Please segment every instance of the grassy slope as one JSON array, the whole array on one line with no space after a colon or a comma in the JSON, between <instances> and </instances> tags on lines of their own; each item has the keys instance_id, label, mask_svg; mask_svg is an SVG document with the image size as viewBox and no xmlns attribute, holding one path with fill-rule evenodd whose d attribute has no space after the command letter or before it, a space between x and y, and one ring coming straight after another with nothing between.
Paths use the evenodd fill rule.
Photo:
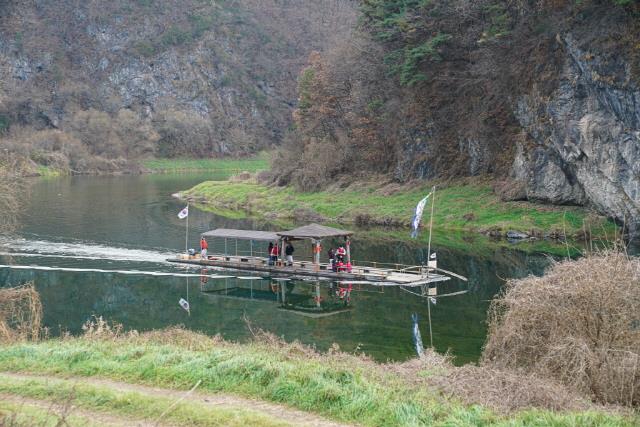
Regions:
<instances>
[{"instance_id":1,"label":"grassy slope","mask_svg":"<svg viewBox=\"0 0 640 427\"><path fill-rule=\"evenodd\" d=\"M0 348L0 371L17 371L63 375L107 377L116 380L186 390L201 379L200 391L224 391L290 405L306 411L317 412L333 419L375 426L429 425L529 425L632 426L638 419L592 411L576 413L555 413L543 410L529 410L506 416L499 415L486 408L476 405L466 405L427 389L419 389L380 366L347 354L319 355L295 344L256 343L244 345L228 343L185 331L166 331L140 336L101 339L77 338L7 346ZM2 381L2 390L35 397L54 391L41 384L29 385ZM107 403L99 403L117 408L119 413L144 416L146 410L135 403L119 402L122 396L107 396ZM88 408L99 409L91 395L105 392L80 385L81 402Z\"/></svg>"},{"instance_id":2,"label":"grassy slope","mask_svg":"<svg viewBox=\"0 0 640 427\"><path fill-rule=\"evenodd\" d=\"M241 159L218 158L196 159L151 159L143 161L143 166L147 169L153 172L160 172L165 173L191 171L216 170L220 170L241 172L243 171L254 172L269 169L269 154L264 152L252 157Z\"/></svg>"},{"instance_id":3,"label":"grassy slope","mask_svg":"<svg viewBox=\"0 0 640 427\"><path fill-rule=\"evenodd\" d=\"M302 209L315 212L331 222L342 223L354 223L359 216L374 223L390 222L409 225L417 202L431 190L426 185L396 192L388 195L372 187L312 193L302 193L289 188L273 188L247 182L204 182L182 193L216 210L227 211L247 211L254 215L271 216L286 220L294 218L296 210ZM566 228L567 235L574 235L582 232L584 220L595 236L612 237L614 232L613 224L602 217L591 214L584 209L573 207L554 207L524 202L503 202L498 199L488 184L467 184L450 186L437 191L434 220L434 228L438 230L459 231L482 231L497 229L503 232L511 229L542 232L556 230L561 232ZM431 205L427 205L426 218Z\"/></svg>"}]
</instances>

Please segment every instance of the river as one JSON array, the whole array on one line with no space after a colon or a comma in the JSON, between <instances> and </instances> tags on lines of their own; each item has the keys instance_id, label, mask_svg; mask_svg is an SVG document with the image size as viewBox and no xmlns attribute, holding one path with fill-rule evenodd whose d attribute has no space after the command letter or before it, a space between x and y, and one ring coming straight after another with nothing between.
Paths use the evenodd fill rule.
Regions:
<instances>
[{"instance_id":1,"label":"river","mask_svg":"<svg viewBox=\"0 0 640 427\"><path fill-rule=\"evenodd\" d=\"M80 332L82 324L95 315L122 324L125 329L147 330L179 325L211 335L220 334L226 339L243 341L252 337L245 320L288 341L297 340L324 350L336 342L342 350L363 352L380 361L408 359L416 354L412 340L412 313L418 313L424 344L429 345L428 301L397 288L381 288L360 284L340 290L325 283L320 284L320 298L327 311L320 317L301 310L283 309L279 299L281 287L285 287L288 301L301 307L317 303L315 283L299 281L279 282L222 271L189 269L164 262L166 258L185 249L185 221L177 218L177 213L185 206L170 195L207 179L225 179L223 175L183 174L166 175L75 177L36 180L32 183L18 236L1 242L0 286L9 286L33 280L41 295L44 312L44 323L51 335ZM440 267L468 276L468 284L457 281L439 287L440 293L468 288L467 294L437 300L431 311L434 347L441 352L449 350L459 364L478 360L486 334L485 320L489 302L500 290L504 279L542 273L547 257L502 249L472 255L444 247L435 247ZM407 242L356 238L353 243L354 258L415 265L424 260L426 249ZM225 218L190 207L188 246L197 247L199 233L218 227L235 228L273 229L273 225L263 221ZM189 301L189 313L178 304L180 298Z\"/></svg>"}]
</instances>

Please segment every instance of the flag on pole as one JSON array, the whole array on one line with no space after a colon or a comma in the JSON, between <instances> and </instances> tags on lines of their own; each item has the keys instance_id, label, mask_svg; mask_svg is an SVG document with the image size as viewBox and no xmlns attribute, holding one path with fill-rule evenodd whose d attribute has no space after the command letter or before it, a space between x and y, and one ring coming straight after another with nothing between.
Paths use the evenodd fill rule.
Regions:
<instances>
[{"instance_id":1,"label":"flag on pole","mask_svg":"<svg viewBox=\"0 0 640 427\"><path fill-rule=\"evenodd\" d=\"M437 303L437 302L436 298L432 297L429 297L429 301L434 305L438 304Z\"/></svg>"},{"instance_id":2,"label":"flag on pole","mask_svg":"<svg viewBox=\"0 0 640 427\"><path fill-rule=\"evenodd\" d=\"M177 215L179 219L184 219L188 217L189 211L188 206L186 207L177 214L179 215Z\"/></svg>"},{"instance_id":3,"label":"flag on pole","mask_svg":"<svg viewBox=\"0 0 640 427\"><path fill-rule=\"evenodd\" d=\"M430 255L430 259L436 259L436 252L435 252Z\"/></svg>"},{"instance_id":4,"label":"flag on pole","mask_svg":"<svg viewBox=\"0 0 640 427\"><path fill-rule=\"evenodd\" d=\"M179 304L184 310L189 311L190 311L190 309L189 302L182 298L179 300Z\"/></svg>"},{"instance_id":5,"label":"flag on pole","mask_svg":"<svg viewBox=\"0 0 640 427\"><path fill-rule=\"evenodd\" d=\"M417 204L414 216L412 222L412 228L413 230L411 234L411 238L416 238L418 233L418 229L421 221L424 209L426 205L428 199L432 193L430 193Z\"/></svg>"}]
</instances>

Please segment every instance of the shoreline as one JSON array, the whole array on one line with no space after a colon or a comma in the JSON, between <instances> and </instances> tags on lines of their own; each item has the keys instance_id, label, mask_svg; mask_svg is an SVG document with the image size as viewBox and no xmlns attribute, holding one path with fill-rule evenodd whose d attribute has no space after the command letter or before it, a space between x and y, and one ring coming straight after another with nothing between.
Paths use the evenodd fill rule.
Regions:
<instances>
[{"instance_id":1,"label":"shoreline","mask_svg":"<svg viewBox=\"0 0 640 427\"><path fill-rule=\"evenodd\" d=\"M182 200L189 200L201 209L232 218L258 218L285 225L307 222L315 222L355 227L366 230L373 228L376 235L381 228L390 236L399 237L408 234L416 203L430 191L431 184L392 188L373 184L331 189L313 193L299 192L291 188L268 186L251 179L242 180L236 177L226 181L207 181L173 195ZM436 194L433 228L438 234L453 235L465 234L480 239L505 242L517 249L528 243L542 243L559 247L566 254L566 246L582 241L610 242L619 231L613 222L584 208L543 205L527 202L501 202L488 183L474 184L459 182L443 186ZM420 237L427 235L429 203L424 213Z\"/></svg>"}]
</instances>

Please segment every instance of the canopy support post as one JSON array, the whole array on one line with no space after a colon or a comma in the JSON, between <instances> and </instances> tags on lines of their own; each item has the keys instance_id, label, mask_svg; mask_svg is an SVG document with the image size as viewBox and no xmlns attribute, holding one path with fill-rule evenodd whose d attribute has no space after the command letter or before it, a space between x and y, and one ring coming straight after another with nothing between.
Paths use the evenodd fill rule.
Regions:
<instances>
[{"instance_id":1,"label":"canopy support post","mask_svg":"<svg viewBox=\"0 0 640 427\"><path fill-rule=\"evenodd\" d=\"M346 252L347 262L349 266L351 263L350 243L350 239L347 238L346 241Z\"/></svg>"},{"instance_id":2,"label":"canopy support post","mask_svg":"<svg viewBox=\"0 0 640 427\"><path fill-rule=\"evenodd\" d=\"M285 266L285 249L284 245L285 239L283 238L281 238L280 242L280 258L283 266L284 264Z\"/></svg>"},{"instance_id":3,"label":"canopy support post","mask_svg":"<svg viewBox=\"0 0 640 427\"><path fill-rule=\"evenodd\" d=\"M319 271L320 267L320 258L321 244L321 240L315 240L313 241L314 249L314 262L316 271Z\"/></svg>"}]
</instances>

